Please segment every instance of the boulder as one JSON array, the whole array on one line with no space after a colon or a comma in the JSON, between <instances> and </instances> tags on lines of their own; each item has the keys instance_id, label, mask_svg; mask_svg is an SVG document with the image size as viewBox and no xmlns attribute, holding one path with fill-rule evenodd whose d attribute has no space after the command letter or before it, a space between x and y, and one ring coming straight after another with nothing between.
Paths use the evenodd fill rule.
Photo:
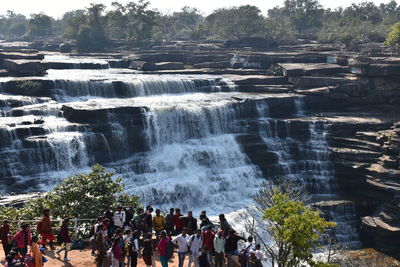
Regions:
<instances>
[{"instance_id":1,"label":"boulder","mask_svg":"<svg viewBox=\"0 0 400 267\"><path fill-rule=\"evenodd\" d=\"M344 67L336 64L314 63L305 63L307 64L299 63L281 63L277 64L283 69L284 76L298 76L321 75L329 75L347 72L349 71L347 67Z\"/></svg>"},{"instance_id":2,"label":"boulder","mask_svg":"<svg viewBox=\"0 0 400 267\"><path fill-rule=\"evenodd\" d=\"M0 59L14 59L21 60L19 59L39 60L43 60L44 58L44 54L36 53L29 53L11 52L0 52Z\"/></svg>"},{"instance_id":3,"label":"boulder","mask_svg":"<svg viewBox=\"0 0 400 267\"><path fill-rule=\"evenodd\" d=\"M129 67L131 69L146 71L153 71L157 70L157 68L153 62L143 61L131 61Z\"/></svg>"},{"instance_id":4,"label":"boulder","mask_svg":"<svg viewBox=\"0 0 400 267\"><path fill-rule=\"evenodd\" d=\"M17 75L26 75L33 76L37 75L39 76L44 74L46 70L46 65L39 60L18 60L4 59L3 62L4 68L5 68L9 71Z\"/></svg>"}]
</instances>

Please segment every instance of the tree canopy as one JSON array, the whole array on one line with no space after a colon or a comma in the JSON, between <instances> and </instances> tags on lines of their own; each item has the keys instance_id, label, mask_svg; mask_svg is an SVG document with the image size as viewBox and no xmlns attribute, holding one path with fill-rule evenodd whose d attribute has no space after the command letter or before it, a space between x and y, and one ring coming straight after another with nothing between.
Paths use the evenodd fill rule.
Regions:
<instances>
[{"instance_id":1,"label":"tree canopy","mask_svg":"<svg viewBox=\"0 0 400 267\"><path fill-rule=\"evenodd\" d=\"M268 222L269 232L277 246L276 259L279 267L299 266L303 263L307 263L312 266L322 265L314 261L312 253L322 233L328 228L334 227L336 224L333 222L329 222L322 218L319 211L306 206L303 202L291 199L288 195L283 193L279 189L274 189L268 209L264 210L263 218Z\"/></svg>"},{"instance_id":2,"label":"tree canopy","mask_svg":"<svg viewBox=\"0 0 400 267\"><path fill-rule=\"evenodd\" d=\"M32 200L21 208L17 209L4 207L0 209L0 219L33 219L39 217L43 209L50 209L54 217L65 218L74 218L89 219L96 218L103 213L105 207L110 207L115 208L119 206L139 207L138 197L124 192L124 185L120 178L113 179L113 173L106 171L101 165L95 165L88 174L77 174L63 180L50 191L43 196Z\"/></svg>"},{"instance_id":3,"label":"tree canopy","mask_svg":"<svg viewBox=\"0 0 400 267\"><path fill-rule=\"evenodd\" d=\"M51 36L62 36L76 40L78 49L82 51L97 51L105 48L115 40L131 47L141 46L161 41L178 40L197 40L201 39L222 40L238 40L250 37L262 37L269 40L272 45L286 39L311 37L323 42L329 42L348 47L367 42L383 42L392 25L400 20L400 8L395 0L378 5L368 1L352 4L346 8L328 9L323 8L318 0L285 0L283 5L265 11L265 16L257 6L245 5L214 10L211 14L204 16L200 10L186 5L179 12L164 13L150 7L150 2L145 0L138 0L125 3L113 2L109 8L102 4L92 4L84 9L74 10L66 12L61 19L54 19L42 13L33 14L29 17L9 11L0 16L0 37L20 37L41 38Z\"/></svg>"}]
</instances>

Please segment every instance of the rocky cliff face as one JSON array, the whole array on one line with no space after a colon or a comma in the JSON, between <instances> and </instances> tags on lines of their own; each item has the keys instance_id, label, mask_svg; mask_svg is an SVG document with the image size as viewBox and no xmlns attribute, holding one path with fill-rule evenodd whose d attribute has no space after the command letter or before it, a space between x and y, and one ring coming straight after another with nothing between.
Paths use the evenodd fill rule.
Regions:
<instances>
[{"instance_id":1,"label":"rocky cliff face","mask_svg":"<svg viewBox=\"0 0 400 267\"><path fill-rule=\"evenodd\" d=\"M369 57L341 52L313 44L280 48L276 51L238 50L227 48L220 44L178 43L130 53L109 53L86 55L47 55L45 51L24 50L1 52L0 89L0 182L5 192L27 192L46 189L67 174L85 170L89 165L99 162L114 170L128 182L128 187L148 203L162 206L201 207L207 205L216 211L222 202L224 209L235 210L246 204L263 178L272 181L284 177L305 185L312 196L313 205L319 207L327 218L335 220L338 224L336 239L350 247L371 246L398 257L400 221L399 212L400 93L399 86L400 59L388 57Z\"/></svg>"}]
</instances>

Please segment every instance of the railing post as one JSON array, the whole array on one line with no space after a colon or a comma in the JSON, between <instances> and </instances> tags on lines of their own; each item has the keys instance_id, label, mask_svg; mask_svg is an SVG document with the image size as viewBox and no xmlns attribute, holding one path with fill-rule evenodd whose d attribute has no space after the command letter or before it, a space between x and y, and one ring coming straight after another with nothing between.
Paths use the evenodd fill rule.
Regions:
<instances>
[{"instance_id":1,"label":"railing post","mask_svg":"<svg viewBox=\"0 0 400 267\"><path fill-rule=\"evenodd\" d=\"M78 230L78 222L77 218L74 218L74 237L77 238Z\"/></svg>"}]
</instances>

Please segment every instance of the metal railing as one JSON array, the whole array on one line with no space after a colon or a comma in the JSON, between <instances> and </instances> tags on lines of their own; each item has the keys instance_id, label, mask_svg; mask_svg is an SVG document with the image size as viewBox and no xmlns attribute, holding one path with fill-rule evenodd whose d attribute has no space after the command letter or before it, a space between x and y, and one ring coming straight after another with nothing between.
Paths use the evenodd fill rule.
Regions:
<instances>
[{"instance_id":1,"label":"metal railing","mask_svg":"<svg viewBox=\"0 0 400 267\"><path fill-rule=\"evenodd\" d=\"M72 218L74 219L70 219L70 224L68 228L72 231L74 236L77 237L79 233L79 227L82 226L86 226L91 227L91 222L97 219L82 219ZM9 220L11 226L10 229L11 230L19 231L21 225L24 223L30 224L31 227L35 232L37 223L42 219L40 218L33 220ZM60 230L63 219L53 219L51 220L52 224L52 229L55 230ZM58 234L58 231L54 232Z\"/></svg>"}]
</instances>

